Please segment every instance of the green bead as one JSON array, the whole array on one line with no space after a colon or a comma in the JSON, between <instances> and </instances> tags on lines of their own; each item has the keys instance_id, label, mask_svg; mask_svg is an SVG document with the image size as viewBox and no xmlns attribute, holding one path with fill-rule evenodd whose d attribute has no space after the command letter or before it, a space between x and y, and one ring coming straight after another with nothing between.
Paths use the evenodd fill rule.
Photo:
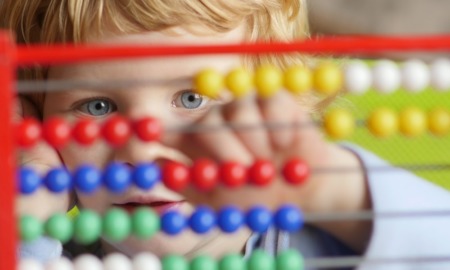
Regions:
<instances>
[{"instance_id":1,"label":"green bead","mask_svg":"<svg viewBox=\"0 0 450 270\"><path fill-rule=\"evenodd\" d=\"M105 215L103 219L103 235L107 238L112 241L118 242L123 240L130 235L131 229L131 221L126 211L122 209L118 208L111 208Z\"/></svg>"},{"instance_id":2,"label":"green bead","mask_svg":"<svg viewBox=\"0 0 450 270\"><path fill-rule=\"evenodd\" d=\"M102 229L101 220L98 214L90 210L82 210L76 218L74 222L74 238L78 243L87 245L92 243L96 241L100 237Z\"/></svg>"},{"instance_id":3,"label":"green bead","mask_svg":"<svg viewBox=\"0 0 450 270\"><path fill-rule=\"evenodd\" d=\"M131 218L132 220L132 230L135 236L139 238L149 238L160 230L160 220L158 214L148 208L143 207L138 209L133 213Z\"/></svg>"},{"instance_id":4,"label":"green bead","mask_svg":"<svg viewBox=\"0 0 450 270\"><path fill-rule=\"evenodd\" d=\"M162 269L165 270L189 270L189 265L187 261L186 261L184 257L177 255L168 255L170 256L165 256L162 260Z\"/></svg>"},{"instance_id":5,"label":"green bead","mask_svg":"<svg viewBox=\"0 0 450 270\"><path fill-rule=\"evenodd\" d=\"M25 215L20 218L20 226L19 231L20 235L20 239L27 242L32 241L38 238L42 235L43 231L43 227L40 221L37 219L31 216Z\"/></svg>"},{"instance_id":6,"label":"green bead","mask_svg":"<svg viewBox=\"0 0 450 270\"><path fill-rule=\"evenodd\" d=\"M261 250L255 250L251 255L247 263L247 269L250 270L274 270L275 268L275 261L272 256L269 255L265 252Z\"/></svg>"},{"instance_id":7,"label":"green bead","mask_svg":"<svg viewBox=\"0 0 450 270\"><path fill-rule=\"evenodd\" d=\"M65 243L70 240L73 234L73 225L71 219L65 214L56 214L52 216L50 216L52 217L46 221L45 228L46 234L51 237L58 240L63 243Z\"/></svg>"},{"instance_id":8,"label":"green bead","mask_svg":"<svg viewBox=\"0 0 450 270\"><path fill-rule=\"evenodd\" d=\"M226 255L220 260L219 265L219 269L222 270L231 270L229 269L236 270L246 270L246 266L245 261L241 255L235 254L228 254L230 255Z\"/></svg>"},{"instance_id":9,"label":"green bead","mask_svg":"<svg viewBox=\"0 0 450 270\"><path fill-rule=\"evenodd\" d=\"M282 252L277 256L276 261L277 270L300 270L304 269L304 262L303 258L298 251L294 250L287 250Z\"/></svg>"},{"instance_id":10,"label":"green bead","mask_svg":"<svg viewBox=\"0 0 450 270\"><path fill-rule=\"evenodd\" d=\"M208 256L204 255L200 255L193 259L190 264L190 270L218 270L218 265L216 261L212 258Z\"/></svg>"}]
</instances>

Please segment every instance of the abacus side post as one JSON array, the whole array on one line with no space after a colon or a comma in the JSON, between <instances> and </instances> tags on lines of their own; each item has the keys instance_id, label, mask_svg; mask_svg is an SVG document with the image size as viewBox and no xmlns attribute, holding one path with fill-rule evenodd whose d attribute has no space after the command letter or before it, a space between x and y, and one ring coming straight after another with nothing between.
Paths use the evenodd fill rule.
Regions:
<instances>
[{"instance_id":1,"label":"abacus side post","mask_svg":"<svg viewBox=\"0 0 450 270\"><path fill-rule=\"evenodd\" d=\"M16 216L15 211L16 183L15 162L16 158L14 148L12 115L13 109L13 82L15 75L14 59L15 55L14 46L10 32L0 31L0 130L1 128L0 137L0 269L5 270L15 270L17 266L17 259L16 257L18 236L16 230Z\"/></svg>"}]
</instances>

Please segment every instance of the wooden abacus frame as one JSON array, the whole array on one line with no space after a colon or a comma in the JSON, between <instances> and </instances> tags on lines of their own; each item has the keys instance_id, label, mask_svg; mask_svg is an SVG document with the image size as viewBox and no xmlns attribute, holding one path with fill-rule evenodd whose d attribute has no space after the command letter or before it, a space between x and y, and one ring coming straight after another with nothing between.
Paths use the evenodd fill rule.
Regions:
<instances>
[{"instance_id":1,"label":"wooden abacus frame","mask_svg":"<svg viewBox=\"0 0 450 270\"><path fill-rule=\"evenodd\" d=\"M15 150L14 132L12 120L13 100L16 90L15 81L15 72L18 67L34 65L46 65L87 61L94 60L111 60L117 58L159 57L179 55L220 54L231 54L244 53L249 54L298 52L312 54L342 55L361 54L370 55L385 51L436 51L448 51L450 47L450 36L410 37L333 37L307 40L288 43L271 43L203 46L117 46L113 47L81 45L77 46L59 45L48 45L16 46L10 33L3 31L0 35L0 121L2 128L0 144L0 164L2 164L2 178L0 182L0 222L1 226L0 235L0 269L5 270L16 269L17 261L17 243L18 239L16 225L15 197L17 193L16 181Z\"/></svg>"}]
</instances>

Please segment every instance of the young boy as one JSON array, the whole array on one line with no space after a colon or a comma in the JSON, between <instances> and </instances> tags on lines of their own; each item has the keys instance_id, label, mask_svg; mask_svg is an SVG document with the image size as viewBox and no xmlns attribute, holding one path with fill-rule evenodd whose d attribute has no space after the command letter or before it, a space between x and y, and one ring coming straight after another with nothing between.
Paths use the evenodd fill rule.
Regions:
<instances>
[{"instance_id":1,"label":"young boy","mask_svg":"<svg viewBox=\"0 0 450 270\"><path fill-rule=\"evenodd\" d=\"M258 129L248 131L223 129L193 134L174 132L164 134L161 143L145 143L133 138L123 147L113 148L102 142L83 149L74 143L58 151L61 161L54 150L44 146L24 154L23 161L41 169L62 163L70 169L87 163L102 167L113 161L122 162L132 167L142 161L161 164L171 159L188 164L200 157L209 157L218 162L233 160L249 165L257 158L272 159L278 167L290 157L299 156L306 160L311 168L356 168L351 171L336 173L313 173L306 184L295 188L285 183L280 177L268 188L247 187L232 191L220 188L206 194L190 189L180 195L160 185L148 193L133 188L118 196L103 190L93 195L76 194L78 206L103 213L110 207L132 208L138 205L168 205L188 215L196 204L207 204L217 208L226 204L233 204L245 209L254 204L264 204L273 209L285 202L295 204L307 214L349 213L372 210L376 213L445 210L450 209L450 197L447 192L406 172L392 168L387 174L363 169L387 164L356 146L331 144L313 127L298 129L285 129L274 131ZM177 1L147 0L114 1L100 0L4 0L1 8L2 26L15 30L18 42L29 44L71 42L109 45L126 44L163 44L170 45L236 43L259 40L285 40L303 39L308 37L304 1L250 0L246 1L196 0ZM283 69L294 64L307 64L307 59L296 54L268 56L196 56L140 59L58 66L24 72L23 78L34 79L94 81L153 80L161 83L103 90L77 89L34 95L23 103L25 108L34 105L43 120L53 116L59 116L71 122L87 117L100 123L117 114L134 120L148 115L158 118L165 127L187 127L194 124L213 125L277 122L288 124L309 122L311 107L317 107L314 97L297 99L284 92L264 101L251 97L229 103L222 97L215 100L196 94L188 80L203 68L213 68L224 73L237 66L255 67L263 63L270 63ZM101 254L119 251L131 256L143 250L161 256L174 253L192 257L201 253L219 257L231 252L241 252L248 256L256 247L273 254L289 247L296 248L307 258L362 254L367 259L405 259L396 264L382 265L382 269L400 269L445 269L449 264L418 264L414 259L430 256L448 256L450 252L450 234L446 233L450 217L377 218L372 222L361 220L310 222L302 231L290 235L274 230L260 236L243 230L231 235L216 231L206 235L196 235L188 231L174 238L162 234L145 241L131 238L120 243L101 242ZM39 248L39 244L22 248L31 254ZM359 269L371 269L380 265L365 263ZM49 205L47 214L58 210Z\"/></svg>"}]
</instances>

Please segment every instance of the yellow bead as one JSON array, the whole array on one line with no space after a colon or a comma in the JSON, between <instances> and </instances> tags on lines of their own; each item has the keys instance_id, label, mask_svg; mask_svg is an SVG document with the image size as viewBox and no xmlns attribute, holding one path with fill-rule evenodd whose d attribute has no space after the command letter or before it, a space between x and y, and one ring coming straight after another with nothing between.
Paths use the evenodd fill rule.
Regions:
<instances>
[{"instance_id":1,"label":"yellow bead","mask_svg":"<svg viewBox=\"0 0 450 270\"><path fill-rule=\"evenodd\" d=\"M319 65L315 70L313 76L314 87L317 92L327 95L333 94L341 90L343 86L343 75L341 69L336 65L330 62L326 62Z\"/></svg>"},{"instance_id":2,"label":"yellow bead","mask_svg":"<svg viewBox=\"0 0 450 270\"><path fill-rule=\"evenodd\" d=\"M239 98L245 96L252 90L253 86L253 80L252 76L248 71L243 68L238 68L233 70L226 76L225 81L226 86L231 93L237 98Z\"/></svg>"},{"instance_id":3,"label":"yellow bead","mask_svg":"<svg viewBox=\"0 0 450 270\"><path fill-rule=\"evenodd\" d=\"M305 67L301 66L292 66L285 71L284 78L284 85L287 90L294 94L298 94L302 93L311 89L313 84L312 78L312 74L311 70Z\"/></svg>"},{"instance_id":4,"label":"yellow bead","mask_svg":"<svg viewBox=\"0 0 450 270\"><path fill-rule=\"evenodd\" d=\"M450 131L450 112L443 108L436 108L431 111L430 112L428 118L428 125L431 132L436 135L440 136L447 135Z\"/></svg>"},{"instance_id":5,"label":"yellow bead","mask_svg":"<svg viewBox=\"0 0 450 270\"><path fill-rule=\"evenodd\" d=\"M379 108L372 112L372 113L369 117L367 124L369 129L373 135L380 137L387 137L394 134L398 131L398 119L397 115L393 110L386 108Z\"/></svg>"},{"instance_id":6,"label":"yellow bead","mask_svg":"<svg viewBox=\"0 0 450 270\"><path fill-rule=\"evenodd\" d=\"M338 139L342 139L347 137L351 135L355 128L355 123L354 119L352 115L349 111L342 109L333 109L326 114L324 121L324 127L326 132L331 138Z\"/></svg>"},{"instance_id":7,"label":"yellow bead","mask_svg":"<svg viewBox=\"0 0 450 270\"><path fill-rule=\"evenodd\" d=\"M400 130L405 136L413 137L422 134L427 128L427 119L426 115L423 111L419 109L414 107L404 109L400 114L399 122Z\"/></svg>"},{"instance_id":8,"label":"yellow bead","mask_svg":"<svg viewBox=\"0 0 450 270\"><path fill-rule=\"evenodd\" d=\"M204 69L195 76L194 83L195 90L201 95L206 96L212 98L216 98L219 96L220 92L224 87L224 81L222 75L213 69Z\"/></svg>"},{"instance_id":9,"label":"yellow bead","mask_svg":"<svg viewBox=\"0 0 450 270\"><path fill-rule=\"evenodd\" d=\"M283 85L283 75L281 71L274 66L265 65L267 66L261 66L256 69L255 76L254 81L255 79L255 84L258 94L262 98L267 98L271 97L277 93L281 89Z\"/></svg>"}]
</instances>

